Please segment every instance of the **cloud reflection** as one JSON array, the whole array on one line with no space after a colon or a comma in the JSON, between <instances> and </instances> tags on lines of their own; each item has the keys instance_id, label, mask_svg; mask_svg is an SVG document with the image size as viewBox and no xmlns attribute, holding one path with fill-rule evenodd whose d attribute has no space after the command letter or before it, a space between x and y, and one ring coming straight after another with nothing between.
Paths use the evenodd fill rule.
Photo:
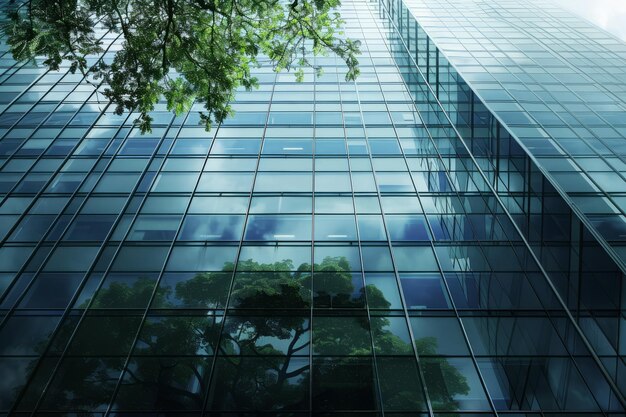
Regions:
<instances>
[{"instance_id":1,"label":"cloud reflection","mask_svg":"<svg viewBox=\"0 0 626 417\"><path fill-rule=\"evenodd\" d=\"M626 42L626 1L622 0L552 0L557 4L564 8L574 12L615 35Z\"/></svg>"}]
</instances>

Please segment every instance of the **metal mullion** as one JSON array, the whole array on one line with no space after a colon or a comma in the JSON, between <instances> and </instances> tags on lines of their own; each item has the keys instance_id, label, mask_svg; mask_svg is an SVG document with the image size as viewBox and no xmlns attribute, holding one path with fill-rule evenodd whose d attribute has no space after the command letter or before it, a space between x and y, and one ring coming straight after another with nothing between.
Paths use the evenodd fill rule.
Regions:
<instances>
[{"instance_id":1,"label":"metal mullion","mask_svg":"<svg viewBox=\"0 0 626 417\"><path fill-rule=\"evenodd\" d=\"M0 111L0 115L4 114L6 110L30 90L30 88L36 85L42 78L50 73L55 71L48 69L42 74L33 81L20 93L12 100L6 104L6 108ZM7 50L1 57L8 55L10 55L14 62L15 63L0 75L0 79L8 70L15 68L20 62L14 60L10 51L11 50ZM21 65L17 69L12 75L21 69L25 68L29 68L29 63L27 62ZM98 39L101 40L111 31L107 31ZM100 19L95 23L96 25L102 21L102 19ZM37 68L36 62L31 68ZM107 52L110 46L104 51L103 55ZM53 84L53 85L57 85L60 81L60 80ZM111 42L115 42L117 38ZM0 81L0 85L4 82ZM3 9L1 12L5 12ZM35 106L33 105L31 108Z\"/></svg>"},{"instance_id":2,"label":"metal mullion","mask_svg":"<svg viewBox=\"0 0 626 417\"><path fill-rule=\"evenodd\" d=\"M351 164L348 151L348 172L350 180L352 205L353 209L353 214L356 230L356 235L361 269L360 274L363 287L363 293L365 300L365 306L368 323L370 346L372 352L373 372L373 376L375 380L375 388L377 393L380 413L384 416L384 403L379 375L377 358L373 333L371 323L371 313L367 293L367 283L365 279L365 271L363 259L362 244L357 218L357 210L355 200L355 193L353 183ZM342 120L346 150L348 150L348 144L345 120ZM340 100L341 112L343 116L343 102L341 94L339 94ZM360 102L358 102L358 89L354 83L357 96L357 102L361 110ZM365 132L365 127L363 124L363 129ZM360 110L361 116L362 111Z\"/></svg>"},{"instance_id":3,"label":"metal mullion","mask_svg":"<svg viewBox=\"0 0 626 417\"><path fill-rule=\"evenodd\" d=\"M51 70L47 70L40 75L34 80L29 84L25 86L27 87L8 103L5 104L5 108L0 111L0 115L4 114L5 112L33 87L45 76L52 72ZM19 63L20 62L14 61L14 64L6 69L0 76L1 78L8 72L12 69L16 69L9 77L13 75L18 71L22 69L37 68L36 66L30 68L27 62L18 67ZM2 56L7 55L11 55L10 52L7 52ZM36 103L31 106L32 109L36 104ZM58 81L52 85L56 85L59 81ZM4 84L1 80L0 84ZM19 120L20 120L24 117L22 116ZM16 124L14 123L11 127L12 127Z\"/></svg>"},{"instance_id":4,"label":"metal mullion","mask_svg":"<svg viewBox=\"0 0 626 417\"><path fill-rule=\"evenodd\" d=\"M469 348L472 361L479 376L482 385L493 411L498 415L495 406L484 381L484 378L479 368L464 326L462 322L447 282L444 277L445 277L441 262L437 253L435 250L434 240L430 240L430 246L433 251L441 276L443 282L446 289L446 293L452 305L455 316L462 330L464 338ZM415 192L418 197L419 203L422 209L422 213L425 213L421 198L414 181L411 176L411 179ZM426 225L432 238L434 237L434 233L429 221L426 221ZM404 162L408 170L409 168L405 154L401 147ZM483 247L481 241L476 241L481 252L483 252ZM453 194L460 199L459 192L455 191ZM427 127L426 129L429 135L429 138L432 142L432 137ZM473 223L471 225L472 230L475 230ZM395 132L396 130L395 124L393 128ZM463 213L467 214L464 208Z\"/></svg>"},{"instance_id":5,"label":"metal mullion","mask_svg":"<svg viewBox=\"0 0 626 417\"><path fill-rule=\"evenodd\" d=\"M481 381L483 388L487 394L488 399L493 411L497 413L495 406L484 381L484 378L479 368L465 329L453 299L447 282L443 277L443 270L437 253L433 250L438 266L442 274L442 279L444 282L448 296L451 301L456 318L462 329L464 337L469 347L472 360L473 363ZM430 133L430 130L425 123L424 126L431 142L439 154L439 159L441 157ZM412 183L422 208L422 212L424 212L419 192L417 190L413 177L411 176ZM405 165L410 172L408 163L404 151L401 146L400 147ZM426 224L431 235L434 236L434 234L430 222L427 221ZM393 125L394 132L396 132L396 140L399 142L395 125ZM419 109L415 108L421 119L424 120L421 116ZM431 248L434 249L434 241L431 241ZM479 242L479 247L482 253L482 243ZM455 190L454 194L458 196L459 192ZM387 101L385 99L385 105L388 109ZM470 225L474 230L474 224ZM465 209L462 210L465 214Z\"/></svg>"},{"instance_id":6,"label":"metal mullion","mask_svg":"<svg viewBox=\"0 0 626 417\"><path fill-rule=\"evenodd\" d=\"M119 225L124 213L134 198L135 193L141 182L150 168L150 163L146 167L135 184L133 190L129 193L127 201L118 216L116 220L103 240L88 270L84 272L84 277L74 294L61 318L61 320L53 332L48 343L48 348L50 347L65 318L69 316L72 309L71 307L88 281L96 264L106 248L117 226ZM62 361L67 355L68 349L80 325L86 316L93 301L92 297L87 305L83 310L62 351L58 356L58 360L49 376L42 392L35 405L31 414L33 417L37 413L46 391L53 380ZM122 239L102 276L98 285L94 290L94 294L99 290L105 278L106 273L110 268L122 245L123 239ZM160 146L166 138L167 130L160 140L158 145L150 156L150 160L154 160ZM115 154L111 156L107 165L103 170L103 174L115 158ZM128 140L131 130L130 128L124 140ZM37 273L43 269L45 262L43 262ZM29 382L34 377L35 371L30 375ZM117 131L121 131L124 127L123 123ZM71 222L62 233L67 232ZM55 244L56 247L62 239L58 239ZM45 352L41 356L39 363L41 363L41 358L45 357ZM77 211L85 204L86 198ZM122 146L120 146L116 152L117 155ZM125 233L125 237L129 232L130 228ZM52 250L46 259L54 252ZM170 145L170 150L173 145L174 141ZM14 407L19 403L16 400ZM169 125L173 124L173 118ZM136 217L137 213L133 216Z\"/></svg>"},{"instance_id":7,"label":"metal mullion","mask_svg":"<svg viewBox=\"0 0 626 417\"><path fill-rule=\"evenodd\" d=\"M480 375L481 381L487 393L489 392L483 380L482 373L477 365L477 361L473 352L473 348L469 342L469 338L466 331L464 324L461 319L452 297L451 296L451 291L448 284L444 278L444 284L449 297L454 307L454 310L459 322L465 339L469 347L472 358L479 375ZM574 359L573 354L567 348L568 356L572 360L571 366L575 367L582 375L582 371L580 370L578 365ZM485 252L488 250L489 246L484 246L483 242L476 240L478 244L477 247L484 256ZM597 404L598 401L593 394L593 389L592 391L584 377L582 382L588 387L589 391ZM544 309L544 314L545 312L547 318L550 319L550 323L554 325L552 322L551 317L549 311ZM507 247L513 247L512 243L508 240L502 240L497 242L503 242L508 243ZM563 339L560 334L557 333L557 335L565 347L567 345ZM454 191L455 195L461 199L460 191ZM484 200L485 193L480 191L481 198ZM490 395L488 395L489 400L492 404L492 399ZM438 255L435 253L438 263L439 263ZM485 256L485 259L489 265L489 261ZM429 130L428 130L430 139L432 140ZM516 258L519 258L518 254L515 253ZM442 158L441 153L440 155L437 149L440 158ZM500 207L506 210L501 204ZM473 224L471 227L475 230ZM532 284L528 281L533 289ZM493 211L487 206L491 212ZM430 224L428 224L429 230L430 228ZM509 341L509 345L513 342ZM466 212L466 211L463 207L463 211ZM528 279L526 275L525 274L525 278ZM517 323L514 324L517 326ZM496 223L499 224L499 222Z\"/></svg>"},{"instance_id":8,"label":"metal mullion","mask_svg":"<svg viewBox=\"0 0 626 417\"><path fill-rule=\"evenodd\" d=\"M64 104L64 100L78 88L87 77L83 75L83 78L76 83L72 90L67 93L63 99L59 100L58 104L56 104L54 110L50 111L48 115L35 127L31 133L6 159L7 160L11 159L17 154L32 135L35 132L39 129L45 127L45 122ZM9 127L7 127L7 131L10 131L17 126L18 123L29 115L30 110L36 107L36 105L41 104L42 100L40 98L38 101L31 105L28 111L23 112L19 119ZM52 71L48 71L36 80L21 94L17 97L9 104L12 105L16 101L40 80L44 76ZM87 99L82 104L80 109L76 111L72 117L61 129L61 132L68 127L72 119L79 113L81 109L85 107L89 99ZM98 60L99 62L114 44L120 36L111 41ZM5 197L0 199L0 205L16 187L19 183L19 180L11 189L5 193ZM54 83L47 93L49 93L51 89L61 84L62 77ZM34 163L31 168L25 172L22 177L23 179L34 166ZM95 93L97 97L98 91L96 87L90 96L91 97ZM45 151L35 159L39 161L45 153ZM65 76L70 73L67 72L63 75ZM108 32L100 38L101 40ZM111 103L106 103L106 107ZM3 110L0 114L4 114ZM7 110L9 106L7 105Z\"/></svg>"},{"instance_id":9,"label":"metal mullion","mask_svg":"<svg viewBox=\"0 0 626 417\"><path fill-rule=\"evenodd\" d=\"M159 286L172 252L177 242L178 237L192 201L202 177L205 168L209 160L209 156L218 133L221 126L218 126L205 156L205 160L197 179L175 233L163 262L161 269L158 273L151 295L144 312L141 316L141 320L122 366L121 371L104 414L104 416L110 415L113 402L119 391L135 348L142 331L151 306L158 291ZM184 120L178 128L178 131L169 147L168 151L165 155L157 172L160 172L175 143L179 139L179 135L184 126L184 122L193 110L189 110ZM120 248L126 240L148 196L146 196L139 207L120 244ZM101 287L115 259L115 255L103 275L99 287ZM164 134L164 139L167 134L167 130Z\"/></svg>"},{"instance_id":10,"label":"metal mullion","mask_svg":"<svg viewBox=\"0 0 626 417\"><path fill-rule=\"evenodd\" d=\"M442 264L435 249L434 241L430 240L430 245L439 269L441 278L446 289L446 293L451 303L456 318L461 328L464 338L469 350L471 359L489 403L496 416L499 415L485 382L481 371L479 367L471 345L465 328L457 309L443 271ZM396 134L396 139L402 153L402 157L409 173L410 169L403 149L398 138L396 126L392 124L392 128ZM440 159L441 157L438 148L435 143L430 132L430 129L427 124L422 122L430 141L436 150ZM423 205L418 191L412 176L410 176L415 192L418 197L419 203L423 213L425 213ZM429 221L427 219L426 225L432 238L434 239L434 234ZM412 105L422 121L424 121L418 108ZM411 326L409 326L411 337L414 337L412 331ZM388 102L384 100L385 106L388 111ZM479 241L479 247L482 253L482 245ZM459 192L455 190L454 195L458 196ZM467 214L464 207L463 212ZM446 168L446 177L448 177ZM471 226L474 229L473 223Z\"/></svg>"},{"instance_id":11,"label":"metal mullion","mask_svg":"<svg viewBox=\"0 0 626 417\"><path fill-rule=\"evenodd\" d=\"M313 413L313 406L314 402L313 393L313 338L314 306L315 270L315 227L316 217L315 206L316 192L315 188L316 180L316 172L315 168L317 155L316 154L316 115L317 111L316 106L316 101L317 83L315 78L313 78L313 122L312 155L312 163L311 167L312 173L311 204L311 251L310 249L311 265L310 295L309 322L309 386L308 392L309 404L309 416Z\"/></svg>"},{"instance_id":12,"label":"metal mullion","mask_svg":"<svg viewBox=\"0 0 626 417\"><path fill-rule=\"evenodd\" d=\"M222 335L229 310L230 299L234 286L235 276L238 270L239 259L241 252L248 223L250 209L255 186L266 134L269 117L271 110L271 105L274 95L277 76L275 74L274 82L272 85L272 92L270 98L270 105L268 108L262 136L258 154L256 168L254 172L253 179L250 189L248 205L246 210L243 230L238 245L234 262L234 267L231 276L231 280L227 296L223 310L223 317L218 338L216 342L213 358L210 369L206 390L204 393L203 404L200 413L205 413L209 402L209 398L213 384L213 378L217 364L218 354L222 340Z\"/></svg>"},{"instance_id":13,"label":"metal mullion","mask_svg":"<svg viewBox=\"0 0 626 417\"><path fill-rule=\"evenodd\" d=\"M535 38L542 46L548 50L563 59L561 60L566 63L571 69L576 69L574 65L570 64L570 61L562 56L558 51L554 49L547 43L540 38ZM623 177L623 173L613 168L613 166L607 162L607 156L603 154L597 152L594 154L594 158L599 158L610 166L612 171ZM600 187L598 187L603 196L613 202L612 193L605 191ZM596 135L596 139L598 139L602 144L606 146L610 149L612 147L605 143L601 135ZM507 22L523 32L525 30L519 27L513 20L507 20ZM567 156L579 167L579 164L571 153L566 152ZM557 115L561 119L562 125L567 127L572 128L569 122L564 122L562 118ZM603 119L594 109L588 109L591 113ZM615 95L613 91L605 87L605 92ZM611 155L619 158L623 163L624 158L618 154ZM597 184L596 180L589 177L593 184ZM587 138L581 138L585 144L587 142ZM542 97L540 102L545 103L545 101ZM495 119L497 118L495 113L492 113ZM608 123L606 124L614 128L612 124ZM568 91L573 92L569 87L567 87ZM585 216L579 217L582 219L581 220L586 218ZM602 239L596 239L601 241L602 243ZM546 180L549 177L545 176ZM584 169L581 171L586 172ZM452 65L451 61L449 65ZM555 188L560 189L555 186ZM491 112L492 111L488 109Z\"/></svg>"},{"instance_id":14,"label":"metal mullion","mask_svg":"<svg viewBox=\"0 0 626 417\"><path fill-rule=\"evenodd\" d=\"M617 256L613 246L607 242L597 231L595 227L591 227L585 215L576 205L572 203L566 192L561 191L561 187L556 184L552 184L561 198L570 208L574 214L585 226L589 232L613 261L620 270L625 271L624 262ZM576 329L581 335L584 344L592 351L592 355L594 359L599 365L604 376L611 381L609 384L614 391L619 389L616 385L608 372L601 363L595 352L591 347L591 345L582 331L576 323ZM534 158L534 156L529 152L526 149L512 133L511 138L523 149L527 157L529 167ZM626 397L620 392L617 396L622 406L626 406ZM613 202L612 193L608 193L601 189L600 191L602 195L610 201ZM548 182L552 183L551 178L543 173L544 169L540 169L538 164L536 164L538 170L541 174ZM492 112L487 106L485 106L494 118L503 126L506 124L501 123L496 113ZM599 158L605 162L605 156L596 153L594 158ZM551 281L548 286L553 287L555 292L556 288ZM432 87L427 78L427 83L429 87L432 91ZM456 67L449 61L450 66L456 70ZM561 297L559 293L557 297L561 303ZM595 180L589 179L591 182L595 184ZM533 253L533 257L538 258L534 252ZM470 89L472 87L467 83L466 83ZM456 132L456 128L453 124L453 128ZM614 168L611 172L617 172ZM562 124L569 126L566 122ZM457 72L460 77L460 73L458 70ZM484 176L481 169L480 173ZM604 143L601 139L597 139ZM586 143L586 139L582 141ZM564 301L562 305L566 305ZM568 154L566 155L570 156L572 155ZM545 275L550 279L549 276ZM513 23L514 26L517 26Z\"/></svg>"},{"instance_id":15,"label":"metal mullion","mask_svg":"<svg viewBox=\"0 0 626 417\"><path fill-rule=\"evenodd\" d=\"M0 56L0 59L7 57L13 61L12 63L8 64L5 68L1 69L0 78L1 78L10 70L15 68L19 66L18 70L23 68L27 66L28 62L20 64L20 62L16 61L12 56L10 49L6 49ZM5 10L0 9L0 13L6 14ZM0 24L5 22L6 19L0 19ZM4 111L3 109L0 113L1 115ZM19 96L24 93L20 93ZM11 76L15 73L14 72Z\"/></svg>"},{"instance_id":16,"label":"metal mullion","mask_svg":"<svg viewBox=\"0 0 626 417\"><path fill-rule=\"evenodd\" d=\"M487 184L494 197L508 218L519 235L523 244L528 250L530 255L539 269L547 284L563 309L570 322L596 364L597 364L600 371L619 402L623 407L626 403L626 399L622 394L608 372L597 354L593 349L591 344L580 327L576 322L571 312L552 281L547 272L532 249L528 241L517 224L514 221L510 213L503 203L500 197L489 182L486 176L478 164L474 156L448 115L444 110L443 113L451 128L455 133L476 167L476 170ZM434 94L432 86L426 81L427 88L434 97L435 102L440 109L444 108ZM420 68L414 65L424 80L425 79ZM406 51L406 45L403 43Z\"/></svg>"},{"instance_id":17,"label":"metal mullion","mask_svg":"<svg viewBox=\"0 0 626 417\"><path fill-rule=\"evenodd\" d=\"M58 70L54 70L46 69L43 73L38 76L29 84L22 84L27 87L9 102L5 104L6 107L0 111L0 115L4 114L4 113L33 87L37 85L42 78L51 73L58 72ZM22 69L35 69L39 68L37 63L31 66L27 62L20 65L20 62L14 60L13 64L0 74L1 79L6 73L12 69L16 69L13 73L6 78L8 78ZM10 51L6 51L2 56L3 57L7 55L12 55ZM99 40L103 39L109 32L107 31ZM61 81L59 80L51 85L55 86ZM35 103L30 107L32 108L38 103ZM3 79L0 83L1 84L5 83ZM15 126L16 122L11 127ZM18 121L24 117L22 116Z\"/></svg>"},{"instance_id":18,"label":"metal mullion","mask_svg":"<svg viewBox=\"0 0 626 417\"><path fill-rule=\"evenodd\" d=\"M27 267L29 261L33 259L36 255L37 250L46 246L46 237L56 226L63 215L63 212L71 205L73 200L80 192L80 188L88 179L90 174L94 173L97 162L85 176L76 190L72 192L67 202L62 210L57 214L55 219L42 236L36 243L33 250L17 273L16 277L21 275ZM44 264L50 257L54 248L58 246L61 239L71 225L71 221L75 219L80 209L84 204L85 199L79 206L69 222L63 230L60 237L52 245L52 249L46 256L37 270L31 281L10 311L13 311L25 293L32 284L36 276L42 269ZM28 206L18 220L12 227L6 235L2 244L6 243L12 233L20 223L24 219L30 215L28 212L44 193L45 185L32 199ZM103 160L106 150L104 150L96 159L99 161ZM7 290L10 290L13 286L17 284L17 278L12 281ZM107 149L117 139L113 136L107 145ZM117 135L124 127L123 122L116 131ZM8 317L8 315L2 320L0 320L0 328ZM89 129L96 125L99 118L97 118L92 124ZM71 153L63 160L66 162L71 158ZM100 179L107 168L105 167L100 175ZM85 194L88 196L92 193L93 189ZM75 148L80 145L82 138L77 144ZM106 108L101 114L100 117L106 112ZM111 157L107 167L113 159ZM56 174L60 173L57 170Z\"/></svg>"},{"instance_id":19,"label":"metal mullion","mask_svg":"<svg viewBox=\"0 0 626 417\"><path fill-rule=\"evenodd\" d=\"M473 351L473 350L469 342L463 322L460 320L460 316L458 315L458 311L455 306L454 308L456 313L463 332L465 338L468 343L473 360L474 358L475 365L481 378L481 383L483 378L481 372L477 365ZM578 365L574 359L572 355L568 350L568 356L572 361L572 365L580 372ZM597 402L597 400L593 394L593 392L588 385L586 380L583 377L583 383L587 386L595 401ZM451 293L449 289L447 281L443 280L446 287L446 289L450 296ZM480 251L484 253L485 248L483 247L481 243L480 242L478 247L482 250ZM550 317L550 314L549 314L546 309L545 312L548 318ZM487 396L489 397L489 401L492 402L491 396ZM450 298L454 306L454 302L451 296ZM481 196L485 194L484 193L480 192ZM557 334L560 340L561 336ZM565 343L562 339L562 342L565 346ZM486 388L486 387L483 382L483 386ZM436 253L435 252L435 256L438 257ZM491 192L494 193L496 192ZM517 253L516 256L517 258Z\"/></svg>"},{"instance_id":20,"label":"metal mullion","mask_svg":"<svg viewBox=\"0 0 626 417\"><path fill-rule=\"evenodd\" d=\"M5 194L0 200L0 205L9 198L20 183L26 177L31 173L37 162L44 159L45 150L35 160L35 162ZM25 210L29 210L35 202L55 177L53 174L46 182L40 191L36 192L34 197ZM54 114L56 110L64 104L62 99L41 123L36 126L30 136L38 130L45 127L45 122ZM72 120L88 103L88 99L86 99L79 108L60 130L62 132L69 127ZM72 149L63 159L63 164L70 159L73 153L87 136L85 134L76 144ZM91 130L96 125L97 121L106 111L110 103L107 103L102 111L100 111L100 116L90 124L87 131ZM29 139L25 139L23 143L6 159L8 160L13 159L15 155ZM10 234L18 224L16 222L7 233L4 239L0 243L5 243ZM66 96L67 97L79 87L81 80L75 86ZM98 94L97 88L91 93L90 98ZM104 53L106 53L115 41L114 40ZM31 107L31 110L37 104L42 102L40 101ZM28 113L26 112L20 119L24 118ZM58 170L53 173L58 174ZM59 81L54 85L58 85Z\"/></svg>"},{"instance_id":21,"label":"metal mullion","mask_svg":"<svg viewBox=\"0 0 626 417\"><path fill-rule=\"evenodd\" d=\"M411 345L414 354L413 356L416 361L419 379L422 386L422 391L429 415L434 417L434 413L424 376L422 366L415 343L415 337L411 326L410 317L406 306L406 302L399 277L399 273L393 252L387 224L384 213L381 201L382 198L374 168L373 160L368 140L367 130L364 123L363 128L366 141L366 145L368 148L368 156L372 170L372 174L376 188L376 191L381 211L381 216L385 233L387 237L387 244L392 262L396 283L403 307L404 312L404 316L411 340ZM363 113L359 94L357 86L357 81L354 81L357 99L362 121L363 119ZM377 25L377 30L381 32ZM379 80L375 70L376 77ZM369 52L370 57L371 59L371 52ZM361 24L362 31L364 29ZM382 92L382 84L381 89Z\"/></svg>"},{"instance_id":22,"label":"metal mullion","mask_svg":"<svg viewBox=\"0 0 626 417\"><path fill-rule=\"evenodd\" d=\"M57 214L55 219L42 236L36 243L33 250L17 273L16 276L7 289L9 290L15 286L20 277L25 271L30 261L35 258L38 250L46 247L46 239L49 233L55 228L67 209L79 193L80 188L94 171L96 163L81 182L81 185L71 194L62 210ZM86 194L85 199L81 202L75 213L71 215L71 219L61 232L60 237L52 243L50 251L41 262L27 286L23 289L22 293L16 300L14 304L9 310L4 318L0 320L0 329L8 319L10 314L14 311L36 279L37 275L42 271L46 262L52 255L55 248L58 247L64 235L71 226L73 220L77 217L80 210L83 206L89 195L93 193L89 190ZM27 212L36 203L43 192L43 190L34 197L29 206L11 230L11 233L22 220L32 215ZM114 135L107 146L107 147L116 140ZM104 151L97 159L99 161L103 160ZM100 179L104 175L105 169L100 175ZM120 126L118 133L122 128ZM8 296L8 290L5 294Z\"/></svg>"}]
</instances>

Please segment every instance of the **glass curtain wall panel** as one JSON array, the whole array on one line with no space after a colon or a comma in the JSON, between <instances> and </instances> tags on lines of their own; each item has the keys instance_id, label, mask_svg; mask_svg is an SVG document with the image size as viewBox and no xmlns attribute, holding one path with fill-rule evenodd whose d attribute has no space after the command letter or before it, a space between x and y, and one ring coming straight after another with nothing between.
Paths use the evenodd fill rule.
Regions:
<instances>
[{"instance_id":1,"label":"glass curtain wall panel","mask_svg":"<svg viewBox=\"0 0 626 417\"><path fill-rule=\"evenodd\" d=\"M324 73L317 77L309 70L300 84L290 73L274 73L266 59L256 71L260 88L235 94L235 116L208 132L199 126L199 103L187 114L175 118L162 103L153 111L153 132L141 136L131 115L116 116L100 94L65 67L58 73L13 62L3 44L0 59L0 212L3 233L0 256L0 416L43 416L370 417L623 416L625 404L613 371L622 359L612 338L599 349L600 331L612 330L619 305L595 306L591 290L616 296L611 280L592 286L570 270L586 256L606 256L605 269L619 273L603 249L504 128L498 128L498 141L480 129L471 141L450 117L454 111L437 101L430 82L412 61L386 5L362 0L344 0L341 9L347 36L362 40L361 75L355 82L345 82L345 65L335 56L314 58ZM122 40L102 29L111 55ZM463 99L459 113L474 116ZM597 329L598 341L591 339L589 329Z\"/></svg>"},{"instance_id":2,"label":"glass curtain wall panel","mask_svg":"<svg viewBox=\"0 0 626 417\"><path fill-rule=\"evenodd\" d=\"M430 39L431 45L429 60L433 67L451 67L470 88L475 97L468 97L467 102L480 101L519 143L616 261L623 270L626 262L626 209L625 202L626 188L624 159L626 152L626 76L623 69L626 65L626 43L583 19L550 3L535 0L486 2L478 0L404 0L407 11L417 22L421 35ZM450 92L442 85L452 82L449 72L430 69L429 80L440 76L442 102L447 102Z\"/></svg>"},{"instance_id":3,"label":"glass curtain wall panel","mask_svg":"<svg viewBox=\"0 0 626 417\"><path fill-rule=\"evenodd\" d=\"M516 132L498 118L498 110L494 111L489 98L485 100L476 93L470 78L466 81L461 63L456 70L454 53L449 61L443 53L449 45L444 43L441 50L421 24L424 15L409 2L390 1L381 3L383 15L388 16L397 46L396 58L412 90L428 94L413 93L419 106L445 109L444 116L463 140L464 146L481 168L492 188L507 208L517 226L541 263L564 303L573 315L614 381L625 392L624 344L622 335L624 319L624 275L621 263L610 255L606 245L576 208L576 204L583 202L590 211L607 212L606 198L598 195L588 195L574 204L555 188L553 178L541 168L542 157L537 158L537 150L529 152L511 132ZM567 156L554 155L549 158L553 165L570 166ZM518 18L532 22L518 7L512 13L522 13ZM482 20L477 18L476 22L468 18L467 26L474 24L480 27ZM459 36L457 49L470 42ZM573 24L577 21L566 14L563 21ZM504 92L493 87L493 97ZM522 68L532 72L532 67L527 62ZM510 23L505 19L499 22L502 27ZM614 211L617 221L624 216ZM608 36L598 29L593 28L599 35ZM449 18L448 12L440 12L444 18ZM587 27L585 22L578 22L579 26ZM536 32L526 31L527 37ZM508 9L503 2L503 13ZM537 143L548 146L546 141ZM561 17L557 14L551 21ZM516 112L522 114L521 108Z\"/></svg>"}]
</instances>

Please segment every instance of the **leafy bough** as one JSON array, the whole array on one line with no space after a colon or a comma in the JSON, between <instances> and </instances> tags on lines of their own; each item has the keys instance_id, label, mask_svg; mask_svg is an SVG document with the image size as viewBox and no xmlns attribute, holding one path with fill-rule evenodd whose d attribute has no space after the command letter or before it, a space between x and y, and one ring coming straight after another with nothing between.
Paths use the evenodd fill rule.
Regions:
<instances>
[{"instance_id":1,"label":"leafy bough","mask_svg":"<svg viewBox=\"0 0 626 417\"><path fill-rule=\"evenodd\" d=\"M96 87L104 87L104 95L114 105L116 114L132 111L138 113L137 122L142 132L150 131L152 121L151 112L162 97L166 99L168 109L178 115L189 111L195 102L203 103L205 109L200 115L201 122L208 129L234 113L231 106L236 90L242 87L249 91L259 85L251 71L264 60L268 60L276 71L294 69L297 81L303 81L305 68L313 68L316 74L321 74L321 68L315 66L310 57L334 54L346 63L346 80L354 80L359 74L358 59L360 42L345 37L342 31L343 22L338 12L340 0L296 0L289 2L278 0L28 0L18 1L12 0L7 7L7 18L0 27L14 58L21 62L32 62L41 57L45 66L52 70L59 70L63 62L69 62L71 73L79 72ZM104 55L103 42L96 29L99 25L105 29L121 35L122 43L111 59L89 59Z\"/></svg>"}]
</instances>

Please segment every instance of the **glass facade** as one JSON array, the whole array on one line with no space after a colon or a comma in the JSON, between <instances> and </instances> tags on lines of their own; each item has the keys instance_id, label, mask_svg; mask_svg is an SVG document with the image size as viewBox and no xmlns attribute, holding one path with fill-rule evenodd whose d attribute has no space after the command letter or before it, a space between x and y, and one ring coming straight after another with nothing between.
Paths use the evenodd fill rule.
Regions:
<instances>
[{"instance_id":1,"label":"glass facade","mask_svg":"<svg viewBox=\"0 0 626 417\"><path fill-rule=\"evenodd\" d=\"M273 416L467 417L624 416L625 395L624 278L619 264L526 151L450 65L400 1L345 0L341 10L348 36L362 40L361 75L356 82L343 82L345 69L337 57L315 58L325 72L318 78L309 70L300 84L289 73L275 74L269 64L257 69L260 89L236 94L236 115L208 133L199 125L198 107L176 118L161 105L154 113L153 132L142 136L133 125L134 115L115 116L92 87L65 69L57 73L14 63L3 47L0 59L0 225L0 416ZM120 45L116 34L101 33L113 52Z\"/></svg>"},{"instance_id":2,"label":"glass facade","mask_svg":"<svg viewBox=\"0 0 626 417\"><path fill-rule=\"evenodd\" d=\"M384 13L389 19L396 35L396 58L418 105L439 113L438 120L445 120L453 138L457 136L461 152L468 152L487 178L491 189L497 194L540 263L549 280L591 344L622 395L626 392L623 343L624 276L620 260L616 258L604 239L594 239L596 230L568 199L569 195L558 192L551 175L541 168L542 157L528 152L511 131L484 102L464 78L461 64L458 71L445 56L412 12L412 7L396 0L382 2ZM587 211L609 215L606 199L599 195L578 195L577 205L583 202ZM624 220L624 216L612 211L611 215L618 222ZM596 38L607 35L595 28ZM559 163L571 167L566 156ZM514 12L524 16L523 9L513 8ZM460 44L471 43L460 36ZM551 158L553 164L559 162L555 156ZM588 27L587 23L579 22L579 26ZM531 109L537 103L526 103ZM528 66L527 71L532 72L534 67ZM503 4L503 12L509 9ZM486 64L494 62L484 59ZM442 16L449 17L445 11Z\"/></svg>"},{"instance_id":3,"label":"glass facade","mask_svg":"<svg viewBox=\"0 0 626 417\"><path fill-rule=\"evenodd\" d=\"M447 65L452 65L483 104L521 145L548 179L622 268L626 269L626 140L626 73L626 43L579 17L548 2L536 0L506 0L488 3L478 0L405 0L409 13L417 18L423 36L429 37Z\"/></svg>"}]
</instances>

